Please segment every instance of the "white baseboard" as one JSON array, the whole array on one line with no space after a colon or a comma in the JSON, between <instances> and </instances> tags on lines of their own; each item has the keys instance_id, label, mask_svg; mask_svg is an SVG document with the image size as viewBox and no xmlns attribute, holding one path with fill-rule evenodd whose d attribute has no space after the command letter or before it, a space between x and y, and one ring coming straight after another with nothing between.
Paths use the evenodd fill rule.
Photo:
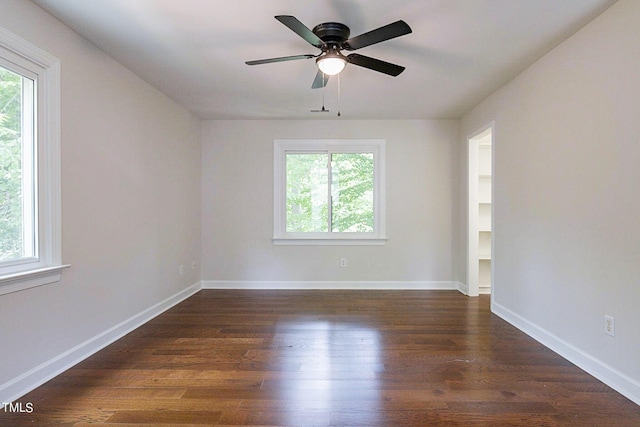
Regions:
<instances>
[{"instance_id":1,"label":"white baseboard","mask_svg":"<svg viewBox=\"0 0 640 427\"><path fill-rule=\"evenodd\" d=\"M469 296L469 288L467 284L465 283L459 282L455 282L457 285L457 290L463 294Z\"/></svg>"},{"instance_id":2,"label":"white baseboard","mask_svg":"<svg viewBox=\"0 0 640 427\"><path fill-rule=\"evenodd\" d=\"M196 293L202 288L201 283L197 283L132 317L97 335L7 382L0 386L0 402L12 402L53 378L147 322L177 304Z\"/></svg>"},{"instance_id":3,"label":"white baseboard","mask_svg":"<svg viewBox=\"0 0 640 427\"><path fill-rule=\"evenodd\" d=\"M237 281L215 280L202 281L202 289L216 289L289 290L387 290L460 290L460 283L453 281Z\"/></svg>"},{"instance_id":4,"label":"white baseboard","mask_svg":"<svg viewBox=\"0 0 640 427\"><path fill-rule=\"evenodd\" d=\"M480 296L481 295L490 295L492 292L490 287L480 287L478 292Z\"/></svg>"},{"instance_id":5,"label":"white baseboard","mask_svg":"<svg viewBox=\"0 0 640 427\"><path fill-rule=\"evenodd\" d=\"M640 406L640 382L624 374L613 367L574 346L553 334L522 317L510 310L494 302L492 305L492 312L577 366L623 395Z\"/></svg>"}]
</instances>

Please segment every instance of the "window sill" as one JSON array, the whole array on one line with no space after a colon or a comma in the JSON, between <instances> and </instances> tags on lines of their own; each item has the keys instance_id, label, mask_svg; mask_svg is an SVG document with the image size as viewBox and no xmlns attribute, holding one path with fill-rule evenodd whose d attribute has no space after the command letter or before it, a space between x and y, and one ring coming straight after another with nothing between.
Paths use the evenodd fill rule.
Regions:
<instances>
[{"instance_id":1,"label":"window sill","mask_svg":"<svg viewBox=\"0 0 640 427\"><path fill-rule=\"evenodd\" d=\"M325 246L329 245L342 246L352 245L350 246L385 245L387 240L386 238L273 238L273 245L294 245L317 246Z\"/></svg>"},{"instance_id":2,"label":"window sill","mask_svg":"<svg viewBox=\"0 0 640 427\"><path fill-rule=\"evenodd\" d=\"M31 270L0 276L0 295L16 292L60 281L61 271L66 268L70 267L70 265L57 265L59 266L48 267Z\"/></svg>"}]
</instances>

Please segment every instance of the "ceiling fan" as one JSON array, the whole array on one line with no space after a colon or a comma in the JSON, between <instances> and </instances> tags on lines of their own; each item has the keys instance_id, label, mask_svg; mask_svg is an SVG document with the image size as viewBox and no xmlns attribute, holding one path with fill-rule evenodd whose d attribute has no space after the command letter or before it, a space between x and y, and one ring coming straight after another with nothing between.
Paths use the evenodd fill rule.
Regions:
<instances>
[{"instance_id":1,"label":"ceiling fan","mask_svg":"<svg viewBox=\"0 0 640 427\"><path fill-rule=\"evenodd\" d=\"M321 50L318 55L306 54L247 61L246 65L255 65L295 60L316 58L316 63L319 69L311 87L314 89L326 86L329 76L339 74L348 63L352 64L393 76L397 76L404 71L405 67L355 53L346 56L341 53L342 50L352 51L381 42L411 33L411 29L407 23L400 20L349 39L350 31L348 26L335 22L322 23L316 26L311 30L293 16L287 15L279 15L274 17L313 46Z\"/></svg>"}]
</instances>

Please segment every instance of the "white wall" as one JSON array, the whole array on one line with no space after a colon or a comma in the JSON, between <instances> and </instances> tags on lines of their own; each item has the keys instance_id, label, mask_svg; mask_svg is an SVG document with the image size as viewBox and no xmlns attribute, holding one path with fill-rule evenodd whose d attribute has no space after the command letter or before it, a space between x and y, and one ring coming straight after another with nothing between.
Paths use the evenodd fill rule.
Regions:
<instances>
[{"instance_id":1,"label":"white wall","mask_svg":"<svg viewBox=\"0 0 640 427\"><path fill-rule=\"evenodd\" d=\"M66 354L72 359L75 355L65 353L132 317L199 282L200 270L191 270L191 259L200 264L200 121L32 3L21 0L2 0L1 26L61 59L61 125L63 262L72 266L62 273L62 282L0 296L0 334L2 341L0 355L0 396L4 402L31 381L36 381L58 367L41 365ZM188 266L184 276L177 275L180 262Z\"/></svg>"},{"instance_id":2,"label":"white wall","mask_svg":"<svg viewBox=\"0 0 640 427\"><path fill-rule=\"evenodd\" d=\"M640 1L621 0L600 16L463 117L461 127L462 137L495 120L495 158L494 193L495 233L493 309L640 403L640 205L640 119ZM616 338L604 335L604 314L615 316ZM460 154L459 165L467 164L465 147Z\"/></svg>"},{"instance_id":3,"label":"white wall","mask_svg":"<svg viewBox=\"0 0 640 427\"><path fill-rule=\"evenodd\" d=\"M203 125L202 168L202 213L203 281L276 281L354 281L451 282L453 274L452 256L453 212L454 195L457 191L453 167L457 157L458 121L371 121L321 120L317 121L207 121ZM273 140L297 138L386 138L387 244L383 246L274 246L271 240L273 235ZM348 268L340 268L339 260L342 256L348 259Z\"/></svg>"}]
</instances>

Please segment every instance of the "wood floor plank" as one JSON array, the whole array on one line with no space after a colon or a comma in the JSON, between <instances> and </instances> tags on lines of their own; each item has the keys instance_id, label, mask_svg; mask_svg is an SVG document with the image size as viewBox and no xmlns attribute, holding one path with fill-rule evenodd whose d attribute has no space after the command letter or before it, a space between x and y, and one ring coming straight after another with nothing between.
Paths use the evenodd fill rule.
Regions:
<instances>
[{"instance_id":1,"label":"wood floor plank","mask_svg":"<svg viewBox=\"0 0 640 427\"><path fill-rule=\"evenodd\" d=\"M32 413L0 412L0 424L17 427L34 425L143 427L163 425L180 426L421 426L640 426L640 407L489 312L489 297L469 298L452 291L257 291L203 290L18 400L33 407Z\"/></svg>"},{"instance_id":2,"label":"wood floor plank","mask_svg":"<svg viewBox=\"0 0 640 427\"><path fill-rule=\"evenodd\" d=\"M181 411L177 410L163 411L158 410L152 411L132 410L134 411L118 411L106 421L112 423L139 423L137 424L152 423L155 425L160 425L164 424L171 425L178 423L198 424L205 425L215 424L222 415L222 411Z\"/></svg>"}]
</instances>

